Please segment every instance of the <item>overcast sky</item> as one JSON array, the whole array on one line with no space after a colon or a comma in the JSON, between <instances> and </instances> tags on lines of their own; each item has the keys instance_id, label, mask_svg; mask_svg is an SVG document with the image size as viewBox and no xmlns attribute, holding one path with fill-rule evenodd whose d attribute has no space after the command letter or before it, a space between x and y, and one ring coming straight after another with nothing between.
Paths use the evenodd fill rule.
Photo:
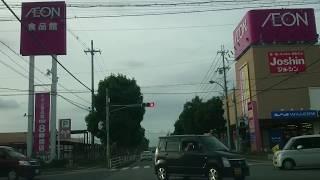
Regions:
<instances>
[{"instance_id":1,"label":"overcast sky","mask_svg":"<svg viewBox=\"0 0 320 180\"><path fill-rule=\"evenodd\" d=\"M142 91L146 102L152 101L156 102L156 108L147 108L142 125L146 130L148 137L154 141L154 137L174 129L173 125L182 110L184 103L194 97L197 92L216 91L209 93L198 93L202 98L207 99L212 96L219 95L221 88L215 85L204 84L200 86L201 82L207 83L211 78L221 82L221 75L214 72L221 63L219 56L215 58L218 51L223 44L226 49L233 50L232 32L249 8L238 8L243 6L248 7L256 7L261 6L260 0L255 3L215 3L172 6L168 5L147 7L112 7L79 8L73 7L67 8L67 16L71 18L67 22L67 55L58 57L61 63L66 67L87 86L91 87L90 57L82 51L90 46L90 40L94 40L94 46L103 52L95 56L95 89L97 88L98 82L111 73L121 73L137 80L138 85L142 87ZM0 132L14 132L27 131L27 118L23 116L27 111L27 103L28 97L25 92L19 92L2 88L28 89L28 57L19 56L0 43ZM16 21L3 21L14 18L6 8L0 2L0 41L4 43L18 53L20 44L20 24ZM86 129L84 118L88 112L73 105L58 96L57 113L57 118L72 118L72 129ZM194 2L204 2L200 0L131 0L93 1L69 0L66 4L96 5L127 5L161 3ZM58 74L59 80L58 91L65 92L69 90L86 91L86 89L58 66ZM50 83L50 79L39 72L45 72L51 68L51 59L48 55L43 57L36 57L36 84L43 84ZM60 93L65 97L86 107L90 107L91 97L90 92L78 94ZM317 26L319 26L319 5L290 5L289 8L312 7L316 8ZM275 6L280 3L293 4L302 0L293 0L289 3L283 0L261 1L267 3L273 2ZM233 85L234 68L228 72L229 85ZM11 5L15 7L21 2L14 0L6 0ZM208 11L179 14L172 14L172 12L180 12L203 11ZM37 87L36 91L45 91L50 87ZM20 16L20 7L12 9ZM146 14L170 13L170 15L146 15ZM89 16L97 18L82 19L77 17ZM211 11L215 9L234 9L232 10ZM126 15L141 15L145 16L123 16ZM303 2L316 2L312 0ZM230 61L231 68L234 64ZM121 17L109 17L120 15Z\"/></svg>"}]
</instances>

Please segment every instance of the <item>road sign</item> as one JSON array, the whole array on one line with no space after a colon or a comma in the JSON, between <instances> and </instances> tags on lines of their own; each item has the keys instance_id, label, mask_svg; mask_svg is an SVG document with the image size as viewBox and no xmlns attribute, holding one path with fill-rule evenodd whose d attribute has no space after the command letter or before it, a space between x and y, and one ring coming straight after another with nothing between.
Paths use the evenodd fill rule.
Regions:
<instances>
[{"instance_id":1,"label":"road sign","mask_svg":"<svg viewBox=\"0 0 320 180\"><path fill-rule=\"evenodd\" d=\"M103 121L99 121L98 125L98 129L101 130L103 129L103 123L104 125Z\"/></svg>"},{"instance_id":2,"label":"road sign","mask_svg":"<svg viewBox=\"0 0 320 180\"><path fill-rule=\"evenodd\" d=\"M71 137L71 119L60 119L59 122L59 131L60 139L70 139Z\"/></svg>"}]
</instances>

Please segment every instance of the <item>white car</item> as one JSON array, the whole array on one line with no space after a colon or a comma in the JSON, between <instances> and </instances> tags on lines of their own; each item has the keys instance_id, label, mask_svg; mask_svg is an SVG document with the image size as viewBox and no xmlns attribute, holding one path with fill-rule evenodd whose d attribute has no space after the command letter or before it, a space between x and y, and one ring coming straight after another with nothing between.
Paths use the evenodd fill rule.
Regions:
<instances>
[{"instance_id":1,"label":"white car","mask_svg":"<svg viewBox=\"0 0 320 180\"><path fill-rule=\"evenodd\" d=\"M140 156L140 161L146 160L150 160L150 162L153 158L153 155L151 151L143 151Z\"/></svg>"},{"instance_id":2,"label":"white car","mask_svg":"<svg viewBox=\"0 0 320 180\"><path fill-rule=\"evenodd\" d=\"M299 136L291 138L286 144L283 149L283 150L278 151L274 154L273 161L273 165L278 168L282 169L286 169L289 170L294 168L295 167L320 167L320 135L302 135L304 136Z\"/></svg>"}]
</instances>

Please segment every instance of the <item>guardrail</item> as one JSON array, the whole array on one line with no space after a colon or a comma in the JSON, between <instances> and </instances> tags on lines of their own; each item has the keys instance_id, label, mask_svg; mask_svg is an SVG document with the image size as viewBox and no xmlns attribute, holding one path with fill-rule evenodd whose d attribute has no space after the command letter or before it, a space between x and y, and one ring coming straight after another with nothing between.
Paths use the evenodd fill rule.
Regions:
<instances>
[{"instance_id":1,"label":"guardrail","mask_svg":"<svg viewBox=\"0 0 320 180\"><path fill-rule=\"evenodd\" d=\"M135 161L138 160L139 156L137 155L128 155L124 156L119 156L111 158L110 163L110 167L113 168L118 168L122 166Z\"/></svg>"}]
</instances>

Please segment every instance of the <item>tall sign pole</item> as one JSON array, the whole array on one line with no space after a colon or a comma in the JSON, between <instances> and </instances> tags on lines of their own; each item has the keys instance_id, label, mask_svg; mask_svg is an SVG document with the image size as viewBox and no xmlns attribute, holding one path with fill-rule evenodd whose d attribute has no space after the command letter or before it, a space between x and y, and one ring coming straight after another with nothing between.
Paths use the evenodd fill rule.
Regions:
<instances>
[{"instance_id":1,"label":"tall sign pole","mask_svg":"<svg viewBox=\"0 0 320 180\"><path fill-rule=\"evenodd\" d=\"M58 82L57 73L57 56L55 55L53 55L52 60L52 70L51 68L52 75L51 94L51 106L52 110L51 110L50 137L50 160L51 160L55 159L56 155L56 138L57 134L56 125L56 108L57 102L56 104L57 92L57 80ZM60 149L57 150L60 151Z\"/></svg>"},{"instance_id":2,"label":"tall sign pole","mask_svg":"<svg viewBox=\"0 0 320 180\"><path fill-rule=\"evenodd\" d=\"M106 129L107 137L107 141L106 146L107 144L106 151L106 158L107 168L111 168L110 165L111 167L110 154L110 129L109 110L110 100L108 92L108 88L106 88Z\"/></svg>"},{"instance_id":3,"label":"tall sign pole","mask_svg":"<svg viewBox=\"0 0 320 180\"><path fill-rule=\"evenodd\" d=\"M34 56L29 56L29 86L28 105L28 113L27 115L28 119L28 123L27 142L27 156L30 157L32 156L33 148L33 131L34 113L34 74L35 60Z\"/></svg>"},{"instance_id":4,"label":"tall sign pole","mask_svg":"<svg viewBox=\"0 0 320 180\"><path fill-rule=\"evenodd\" d=\"M88 49L84 51L86 54L89 53L91 54L91 74L92 72L91 79L92 79L91 82L91 111L93 115L94 112L94 57L95 53L99 52L100 54L101 52L100 50L94 49L93 44L93 40L91 40L91 49ZM91 139L92 144L94 144L94 137L92 134Z\"/></svg>"},{"instance_id":5,"label":"tall sign pole","mask_svg":"<svg viewBox=\"0 0 320 180\"><path fill-rule=\"evenodd\" d=\"M32 155L32 144L34 140L32 136L33 132L34 106L34 56L39 55L48 55L52 56L52 65L51 104L52 110L51 110L50 133L50 142L51 146L50 151L50 160L55 159L56 151L56 105L57 73L57 55L66 55L66 3L63 1L50 1L46 2L26 2L22 3L21 16L21 29L20 33L21 37L20 46L20 52L22 56L30 56L29 79L29 91L28 124L27 149L27 153L29 157ZM42 146L38 149L42 152Z\"/></svg>"}]
</instances>

